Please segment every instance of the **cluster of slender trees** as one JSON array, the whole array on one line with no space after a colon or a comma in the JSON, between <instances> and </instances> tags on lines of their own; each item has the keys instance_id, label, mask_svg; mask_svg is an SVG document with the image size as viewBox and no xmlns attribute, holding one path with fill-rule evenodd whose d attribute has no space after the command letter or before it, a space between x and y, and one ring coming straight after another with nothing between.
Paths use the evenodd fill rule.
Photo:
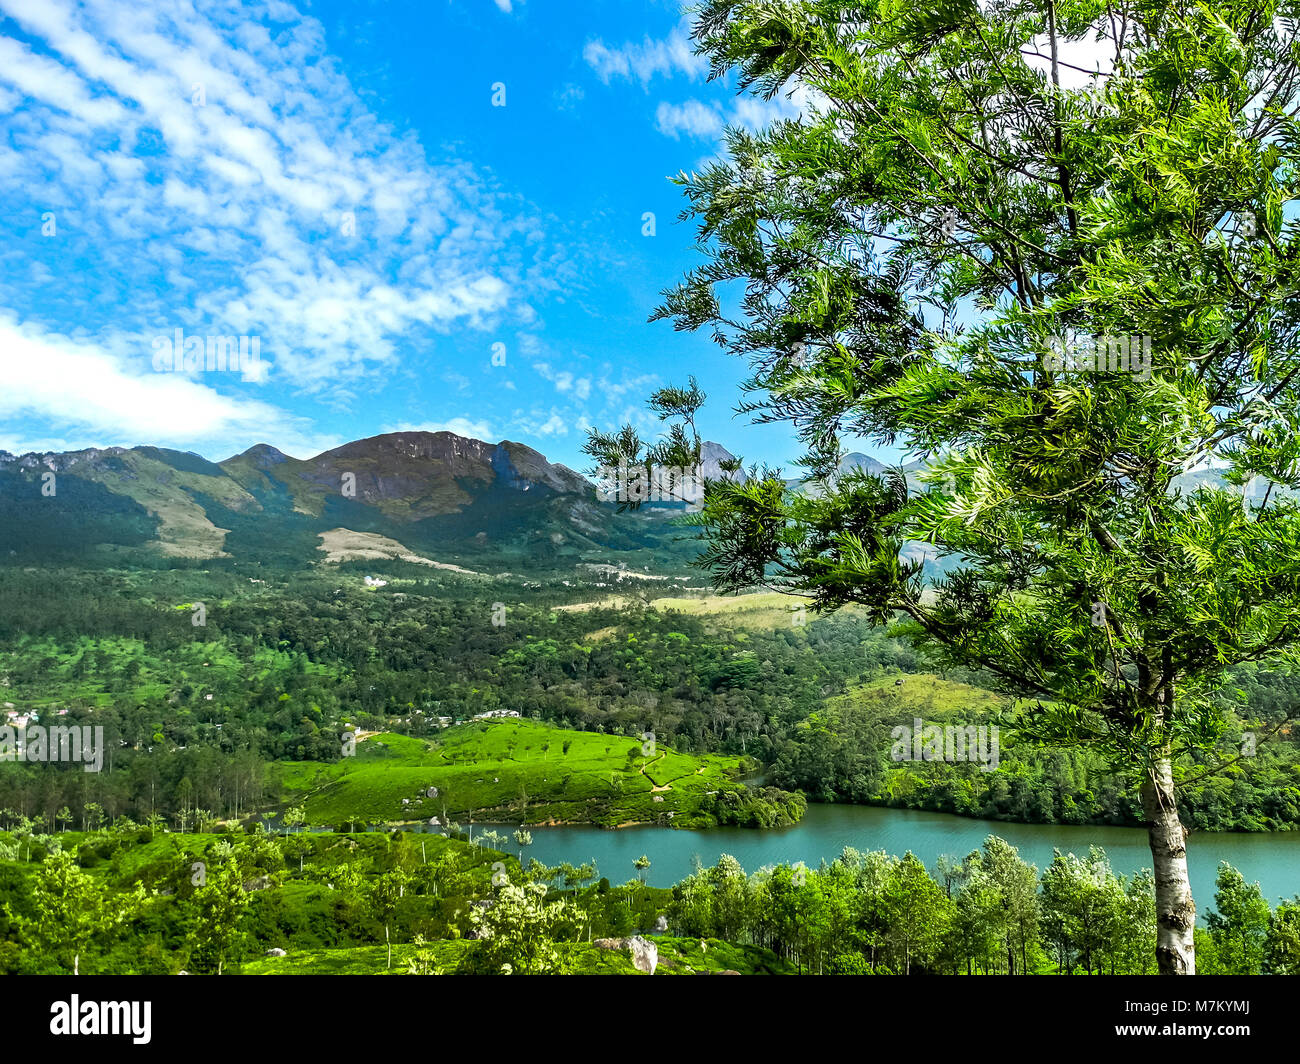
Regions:
<instances>
[{"instance_id":1,"label":"cluster of slender trees","mask_svg":"<svg viewBox=\"0 0 1300 1064\"><path fill-rule=\"evenodd\" d=\"M1036 974L1153 974L1156 970L1156 908L1151 872L1126 877L1115 873L1103 851L1093 848L1085 857L1059 852L1041 874L1006 841L990 835L983 848L959 860L941 859L932 873L911 853L900 857L849 850L817 870L779 865L747 875L736 859L725 855L712 868L701 868L674 888L669 922L678 933L753 944L773 950L802 971L833 974ZM1256 885L1245 883L1239 872L1224 863L1219 874L1215 904L1197 938L1202 971L1229 974L1300 973L1300 899L1271 910Z\"/></svg>"}]
</instances>

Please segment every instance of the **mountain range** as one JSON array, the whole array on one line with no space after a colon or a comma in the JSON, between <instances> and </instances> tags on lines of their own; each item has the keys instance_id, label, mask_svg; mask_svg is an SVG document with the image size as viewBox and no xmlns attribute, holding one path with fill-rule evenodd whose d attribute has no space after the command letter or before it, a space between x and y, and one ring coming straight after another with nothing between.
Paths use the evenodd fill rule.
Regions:
<instances>
[{"instance_id":1,"label":"mountain range","mask_svg":"<svg viewBox=\"0 0 1300 1064\"><path fill-rule=\"evenodd\" d=\"M324 560L347 561L403 557L428 565L515 564L532 559L577 561L626 552L665 549L682 534L666 535L666 523L648 514L617 514L614 507L598 502L590 481L526 445L508 441L493 444L449 433L399 432L355 441L307 459L296 459L264 443L216 463L192 453L147 446L22 455L0 452L0 555L27 561L55 560L131 564L232 559L293 567Z\"/></svg>"},{"instance_id":2,"label":"mountain range","mask_svg":"<svg viewBox=\"0 0 1300 1064\"><path fill-rule=\"evenodd\" d=\"M581 474L518 442L490 443L445 432L398 432L358 440L301 460L263 443L217 463L190 452L143 446L15 455L0 450L0 560L30 564L51 562L114 566L263 565L294 569L313 564L400 562L472 572L498 572L505 568L571 570L578 565L681 572L696 550L691 530L669 520L676 510L670 505L623 512L597 499L594 485ZM704 444L705 476L717 476L733 456L721 444ZM843 458L840 469L880 473L887 466L868 455L854 451ZM919 463L904 468L914 482ZM1213 473L1188 475L1195 482Z\"/></svg>"}]
</instances>

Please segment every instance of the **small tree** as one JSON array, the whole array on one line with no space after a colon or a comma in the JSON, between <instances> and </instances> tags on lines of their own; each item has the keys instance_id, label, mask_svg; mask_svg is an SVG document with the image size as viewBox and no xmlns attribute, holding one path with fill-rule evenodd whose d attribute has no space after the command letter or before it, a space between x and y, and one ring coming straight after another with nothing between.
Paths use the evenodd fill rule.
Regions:
<instances>
[{"instance_id":1,"label":"small tree","mask_svg":"<svg viewBox=\"0 0 1300 1064\"><path fill-rule=\"evenodd\" d=\"M515 830L513 834L514 839L519 847L519 857L521 866L524 866L524 848L533 845L533 838L530 832L525 829L521 826L521 828Z\"/></svg>"},{"instance_id":2,"label":"small tree","mask_svg":"<svg viewBox=\"0 0 1300 1064\"><path fill-rule=\"evenodd\" d=\"M215 960L216 974L221 975L229 957L237 948L242 938L239 925L249 905L249 898L243 887L242 872L239 861L235 856L209 864L204 884L195 891L192 898L193 914L189 936L191 941Z\"/></svg>"},{"instance_id":3,"label":"small tree","mask_svg":"<svg viewBox=\"0 0 1300 1064\"><path fill-rule=\"evenodd\" d=\"M437 961L436 954L428 948L423 936L417 934L414 939L414 943L417 948L411 959L408 963L407 974L416 975L442 975L442 970Z\"/></svg>"},{"instance_id":4,"label":"small tree","mask_svg":"<svg viewBox=\"0 0 1300 1064\"><path fill-rule=\"evenodd\" d=\"M62 963L70 962L73 974L79 974L80 959L94 938L122 921L133 907L117 895L110 901L107 891L79 868L72 852L53 852L46 857L34 879L31 902L35 915L33 926L36 940Z\"/></svg>"},{"instance_id":5,"label":"small tree","mask_svg":"<svg viewBox=\"0 0 1300 1064\"><path fill-rule=\"evenodd\" d=\"M1276 975L1300 975L1300 897L1288 902L1280 902L1271 915L1265 946L1265 973Z\"/></svg>"},{"instance_id":6,"label":"small tree","mask_svg":"<svg viewBox=\"0 0 1300 1064\"><path fill-rule=\"evenodd\" d=\"M1215 908L1207 914L1206 921L1215 946L1222 973L1232 975L1259 975L1264 962L1271 915L1268 903L1263 897L1258 884L1247 884L1239 871L1224 861L1220 866L1216 879Z\"/></svg>"},{"instance_id":7,"label":"small tree","mask_svg":"<svg viewBox=\"0 0 1300 1064\"><path fill-rule=\"evenodd\" d=\"M403 870L399 868L383 874L377 878L371 892L371 901L374 912L383 925L387 952L387 968L391 970L391 938L390 927L396 916L400 902L410 881L410 876Z\"/></svg>"}]
</instances>

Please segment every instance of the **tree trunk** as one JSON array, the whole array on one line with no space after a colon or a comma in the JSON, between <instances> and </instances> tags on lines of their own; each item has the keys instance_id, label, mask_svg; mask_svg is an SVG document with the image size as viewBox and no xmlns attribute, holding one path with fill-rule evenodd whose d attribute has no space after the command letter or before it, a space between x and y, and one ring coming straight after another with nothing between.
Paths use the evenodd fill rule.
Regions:
<instances>
[{"instance_id":1,"label":"tree trunk","mask_svg":"<svg viewBox=\"0 0 1300 1064\"><path fill-rule=\"evenodd\" d=\"M1153 859L1157 924L1156 956L1159 974L1195 975L1194 932L1196 909L1189 882L1185 842L1186 832L1179 819L1169 756L1162 756L1149 771L1141 789L1143 809L1148 823L1149 843Z\"/></svg>"}]
</instances>

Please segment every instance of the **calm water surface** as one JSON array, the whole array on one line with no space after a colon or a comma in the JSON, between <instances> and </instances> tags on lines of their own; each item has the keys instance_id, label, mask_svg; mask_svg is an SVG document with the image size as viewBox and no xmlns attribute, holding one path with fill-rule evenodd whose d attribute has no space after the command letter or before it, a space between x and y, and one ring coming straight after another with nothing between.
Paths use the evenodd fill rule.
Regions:
<instances>
[{"instance_id":1,"label":"calm water surface","mask_svg":"<svg viewBox=\"0 0 1300 1064\"><path fill-rule=\"evenodd\" d=\"M845 846L900 855L910 850L932 868L940 855L959 857L981 847L986 836L995 833L1017 847L1022 857L1042 870L1051 861L1054 848L1085 855L1092 844L1104 848L1114 869L1127 875L1151 865L1145 830L1135 828L1035 825L969 819L946 814L863 806L810 804L800 825L766 831L725 827L698 831L646 827L611 830L585 826L530 827L534 842L525 854L552 866L564 861L576 864L595 859L601 875L618 884L636 876L632 861L644 853L653 861L646 878L651 885L667 887L691 873L693 856L707 866L715 863L721 854L732 854L750 872L768 864L803 862L811 868L840 854ZM1193 892L1202 913L1212 901L1217 864L1224 859L1238 868L1249 882L1257 881L1270 904L1300 893L1300 831L1270 834L1192 833L1188 845ZM516 854L510 825L474 825L474 833L494 828L508 839L503 847Z\"/></svg>"}]
</instances>

